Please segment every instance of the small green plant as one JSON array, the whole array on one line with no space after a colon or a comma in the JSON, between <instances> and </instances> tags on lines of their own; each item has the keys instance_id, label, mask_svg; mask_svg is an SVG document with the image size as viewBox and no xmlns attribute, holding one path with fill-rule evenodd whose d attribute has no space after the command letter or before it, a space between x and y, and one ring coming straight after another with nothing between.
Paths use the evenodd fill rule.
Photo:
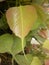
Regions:
<instances>
[{"instance_id":1,"label":"small green plant","mask_svg":"<svg viewBox=\"0 0 49 65\"><path fill-rule=\"evenodd\" d=\"M48 59L49 59L49 49L48 47L47 49L47 45L49 47L49 39L48 41L47 38L48 38L46 34L47 34L46 31L49 30L47 24L48 22L49 24L49 21L47 21L47 15L44 10L43 5L43 4L49 2L45 0L46 1L42 0L37 1L39 0L30 0L32 1L28 0L27 1L25 0L21 1L23 0L17 1L19 0L13 1L7 1L9 0L5 1L9 3L8 4L8 8L4 14L1 12L2 13L2 17L0 19L0 31L2 30L5 32L3 33L0 32L0 53L6 53L6 52L11 54L12 56L12 65L14 65L14 59L18 64L19 65L45 65L45 60ZM11 3L11 2L16 4L14 5L16 6L9 6ZM32 38L34 42L31 43L31 42ZM47 50L48 52L46 52Z\"/></svg>"}]
</instances>

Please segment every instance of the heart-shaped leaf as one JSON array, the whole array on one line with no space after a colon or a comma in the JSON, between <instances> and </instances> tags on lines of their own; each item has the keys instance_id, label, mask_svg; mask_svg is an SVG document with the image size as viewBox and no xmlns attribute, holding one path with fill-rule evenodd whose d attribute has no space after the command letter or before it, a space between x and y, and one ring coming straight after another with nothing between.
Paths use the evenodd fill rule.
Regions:
<instances>
[{"instance_id":1,"label":"heart-shaped leaf","mask_svg":"<svg viewBox=\"0 0 49 65\"><path fill-rule=\"evenodd\" d=\"M27 5L25 6L13 7L7 10L6 14L8 25L9 23L10 28L15 34L17 36L21 38L21 39L25 37L28 33L33 25L33 24L36 20L37 18L37 14L35 8L31 5Z\"/></svg>"}]
</instances>

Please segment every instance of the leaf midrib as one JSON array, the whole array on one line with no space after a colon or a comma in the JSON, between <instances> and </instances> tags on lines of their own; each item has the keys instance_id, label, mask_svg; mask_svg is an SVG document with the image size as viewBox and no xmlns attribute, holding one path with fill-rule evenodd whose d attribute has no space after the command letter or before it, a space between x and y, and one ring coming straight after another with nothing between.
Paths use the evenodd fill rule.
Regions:
<instances>
[{"instance_id":1,"label":"leaf midrib","mask_svg":"<svg viewBox=\"0 0 49 65\"><path fill-rule=\"evenodd\" d=\"M21 19L22 29L21 37L22 43L22 49L24 53L24 44L23 46L24 41L23 30L23 20L24 22L23 18L23 16L22 12L23 14L22 10L22 6L18 7L20 8L20 15Z\"/></svg>"}]
</instances>

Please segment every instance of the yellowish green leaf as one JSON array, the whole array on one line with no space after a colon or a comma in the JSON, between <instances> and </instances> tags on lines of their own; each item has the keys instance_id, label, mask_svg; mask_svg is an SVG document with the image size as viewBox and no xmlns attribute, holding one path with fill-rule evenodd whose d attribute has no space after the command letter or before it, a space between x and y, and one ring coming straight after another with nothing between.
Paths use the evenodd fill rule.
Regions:
<instances>
[{"instance_id":1,"label":"yellowish green leaf","mask_svg":"<svg viewBox=\"0 0 49 65\"><path fill-rule=\"evenodd\" d=\"M36 9L31 5L27 5L25 6L13 7L7 10L6 14L8 25L9 23L10 28L15 34L17 36L21 38L23 38L28 34L31 29L31 27L32 27L34 22L36 21L37 17Z\"/></svg>"},{"instance_id":2,"label":"yellowish green leaf","mask_svg":"<svg viewBox=\"0 0 49 65\"><path fill-rule=\"evenodd\" d=\"M1 35L0 38L0 53L11 52L11 48L13 43L13 39L12 35L8 34L3 34L5 35Z\"/></svg>"},{"instance_id":3,"label":"yellowish green leaf","mask_svg":"<svg viewBox=\"0 0 49 65\"><path fill-rule=\"evenodd\" d=\"M46 15L44 11L44 8L43 7L36 4L34 4L34 8L35 6L39 19L40 17L41 23L46 21Z\"/></svg>"},{"instance_id":4,"label":"yellowish green leaf","mask_svg":"<svg viewBox=\"0 0 49 65\"><path fill-rule=\"evenodd\" d=\"M33 57L33 59L31 65L42 65L42 64L39 58L37 57Z\"/></svg>"},{"instance_id":5,"label":"yellowish green leaf","mask_svg":"<svg viewBox=\"0 0 49 65\"><path fill-rule=\"evenodd\" d=\"M43 48L47 49L48 51L49 49L49 39L47 40L43 43Z\"/></svg>"}]
</instances>

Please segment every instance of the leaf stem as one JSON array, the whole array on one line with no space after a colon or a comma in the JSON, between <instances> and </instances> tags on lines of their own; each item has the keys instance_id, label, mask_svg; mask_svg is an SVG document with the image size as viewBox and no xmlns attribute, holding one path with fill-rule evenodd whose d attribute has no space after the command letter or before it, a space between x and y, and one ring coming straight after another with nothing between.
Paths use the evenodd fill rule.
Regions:
<instances>
[{"instance_id":1,"label":"leaf stem","mask_svg":"<svg viewBox=\"0 0 49 65\"><path fill-rule=\"evenodd\" d=\"M14 59L12 57L12 65L14 65Z\"/></svg>"},{"instance_id":2,"label":"leaf stem","mask_svg":"<svg viewBox=\"0 0 49 65\"><path fill-rule=\"evenodd\" d=\"M22 40L22 50L24 54L25 59L28 61L28 60L25 54L24 49L24 37Z\"/></svg>"}]
</instances>

